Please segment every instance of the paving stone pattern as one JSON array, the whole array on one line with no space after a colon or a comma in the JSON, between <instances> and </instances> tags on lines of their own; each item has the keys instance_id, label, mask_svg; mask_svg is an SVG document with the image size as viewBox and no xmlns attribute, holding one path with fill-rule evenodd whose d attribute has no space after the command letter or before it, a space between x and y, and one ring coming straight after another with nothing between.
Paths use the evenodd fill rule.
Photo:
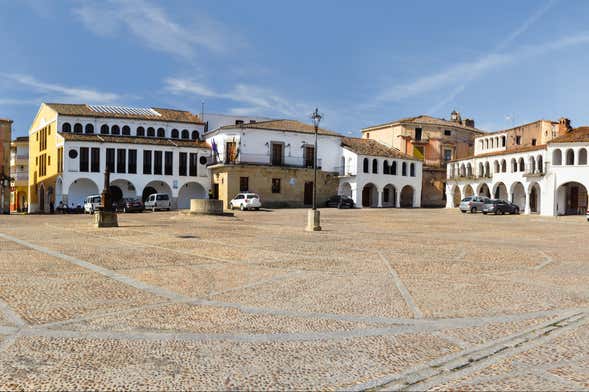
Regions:
<instances>
[{"instance_id":1,"label":"paving stone pattern","mask_svg":"<svg viewBox=\"0 0 589 392\"><path fill-rule=\"evenodd\" d=\"M0 216L0 390L94 390L99 389L172 390L583 390L589 389L589 253L584 245L589 226L583 217L493 216L461 214L454 210L381 209L377 210L322 210L322 233L305 233L306 210L239 212L233 217L188 216L173 212L119 215L120 228L96 230L87 215Z\"/></svg>"}]
</instances>

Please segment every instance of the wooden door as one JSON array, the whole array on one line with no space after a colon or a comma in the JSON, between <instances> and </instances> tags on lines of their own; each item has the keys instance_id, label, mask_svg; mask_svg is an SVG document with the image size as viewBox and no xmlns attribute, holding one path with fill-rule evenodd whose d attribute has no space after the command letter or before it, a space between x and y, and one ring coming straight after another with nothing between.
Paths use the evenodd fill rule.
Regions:
<instances>
[{"instance_id":1,"label":"wooden door","mask_svg":"<svg viewBox=\"0 0 589 392\"><path fill-rule=\"evenodd\" d=\"M283 163L282 159L283 157L283 145L279 143L273 143L272 146L272 155L271 157L272 161L272 165L281 166Z\"/></svg>"},{"instance_id":2,"label":"wooden door","mask_svg":"<svg viewBox=\"0 0 589 392\"><path fill-rule=\"evenodd\" d=\"M304 187L304 204L307 205L312 205L313 201L313 182L305 182Z\"/></svg>"}]
</instances>

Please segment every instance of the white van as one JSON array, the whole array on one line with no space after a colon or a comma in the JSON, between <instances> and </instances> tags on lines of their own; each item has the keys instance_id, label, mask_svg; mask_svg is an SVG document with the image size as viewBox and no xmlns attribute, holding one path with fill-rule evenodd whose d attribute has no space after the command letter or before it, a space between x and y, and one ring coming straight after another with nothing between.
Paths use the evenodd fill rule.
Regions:
<instances>
[{"instance_id":1,"label":"white van","mask_svg":"<svg viewBox=\"0 0 589 392\"><path fill-rule=\"evenodd\" d=\"M87 213L92 214L97 210L101 203L101 196L99 195L90 195L92 196L87 196L84 203L84 213Z\"/></svg>"},{"instance_id":2,"label":"white van","mask_svg":"<svg viewBox=\"0 0 589 392\"><path fill-rule=\"evenodd\" d=\"M145 209L150 209L154 212L157 210L171 210L171 201L169 195L164 193L157 193L149 195L144 204Z\"/></svg>"}]
</instances>

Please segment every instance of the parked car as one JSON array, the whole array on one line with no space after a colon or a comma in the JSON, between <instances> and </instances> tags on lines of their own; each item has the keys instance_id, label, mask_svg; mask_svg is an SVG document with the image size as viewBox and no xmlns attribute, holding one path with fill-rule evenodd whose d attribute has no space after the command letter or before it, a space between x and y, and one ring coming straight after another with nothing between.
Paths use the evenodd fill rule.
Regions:
<instances>
[{"instance_id":1,"label":"parked car","mask_svg":"<svg viewBox=\"0 0 589 392\"><path fill-rule=\"evenodd\" d=\"M338 196L333 196L327 200L326 206L328 207L343 208L354 208L355 204L353 200L348 196L340 195L336 195Z\"/></svg>"},{"instance_id":2,"label":"parked car","mask_svg":"<svg viewBox=\"0 0 589 392\"><path fill-rule=\"evenodd\" d=\"M474 213L481 211L484 204L488 202L490 199L486 197L482 196L470 196L463 199L462 200L459 207L461 212L465 214L468 210L469 212Z\"/></svg>"},{"instance_id":3,"label":"parked car","mask_svg":"<svg viewBox=\"0 0 589 392\"><path fill-rule=\"evenodd\" d=\"M150 209L154 212L158 210L167 210L167 211L171 210L171 201L169 195L164 193L158 193L149 195L144 204L145 209Z\"/></svg>"},{"instance_id":4,"label":"parked car","mask_svg":"<svg viewBox=\"0 0 589 392\"><path fill-rule=\"evenodd\" d=\"M493 213L502 215L506 213L513 214L519 214L520 211L518 206L516 204L503 200L496 199L492 199L485 203L482 209L483 214Z\"/></svg>"},{"instance_id":5,"label":"parked car","mask_svg":"<svg viewBox=\"0 0 589 392\"><path fill-rule=\"evenodd\" d=\"M262 206L260 198L258 194L249 192L243 192L236 195L229 203L229 209L234 210L232 209L238 208L242 211L252 209L259 210Z\"/></svg>"},{"instance_id":6,"label":"parked car","mask_svg":"<svg viewBox=\"0 0 589 392\"><path fill-rule=\"evenodd\" d=\"M93 214L97 210L101 203L101 196L99 195L92 195L86 197L83 208L85 213Z\"/></svg>"},{"instance_id":7,"label":"parked car","mask_svg":"<svg viewBox=\"0 0 589 392\"><path fill-rule=\"evenodd\" d=\"M124 198L119 201L116 206L116 211L125 213L130 212L144 212L144 206L140 199L131 197L132 198Z\"/></svg>"}]
</instances>

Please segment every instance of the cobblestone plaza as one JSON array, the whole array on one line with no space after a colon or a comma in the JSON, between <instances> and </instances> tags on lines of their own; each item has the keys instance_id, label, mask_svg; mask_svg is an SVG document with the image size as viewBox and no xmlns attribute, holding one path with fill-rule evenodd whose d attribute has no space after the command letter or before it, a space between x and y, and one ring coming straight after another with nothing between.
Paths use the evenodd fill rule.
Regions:
<instances>
[{"instance_id":1,"label":"cobblestone plaza","mask_svg":"<svg viewBox=\"0 0 589 392\"><path fill-rule=\"evenodd\" d=\"M305 233L306 209L235 213L235 217L188 216L176 213L120 214L119 228L99 230L90 225L91 217L78 215L0 216L0 390L125 389L156 390L294 389L349 390L378 389L441 390L589 390L589 251L585 245L589 225L583 217L493 216L462 214L455 210L376 209L368 210L322 210L322 233Z\"/></svg>"}]
</instances>

